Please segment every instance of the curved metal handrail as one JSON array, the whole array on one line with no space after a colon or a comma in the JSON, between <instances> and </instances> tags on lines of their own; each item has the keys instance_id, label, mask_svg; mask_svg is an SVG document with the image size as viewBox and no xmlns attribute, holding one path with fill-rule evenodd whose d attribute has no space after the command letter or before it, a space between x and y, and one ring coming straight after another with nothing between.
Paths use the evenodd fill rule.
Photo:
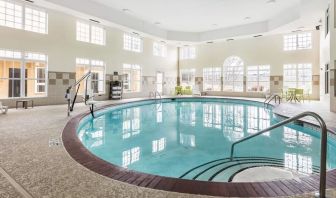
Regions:
<instances>
[{"instance_id":1,"label":"curved metal handrail","mask_svg":"<svg viewBox=\"0 0 336 198\"><path fill-rule=\"evenodd\" d=\"M161 94L157 91L155 91L155 95L154 95L156 99L157 94L160 98L161 99L162 99Z\"/></svg>"},{"instance_id":2,"label":"curved metal handrail","mask_svg":"<svg viewBox=\"0 0 336 198\"><path fill-rule=\"evenodd\" d=\"M269 97L265 99L264 104L270 105L268 104L274 99L275 99L275 103L277 103L277 97L279 100L279 105L281 102L281 96L278 95L278 94L274 94Z\"/></svg>"},{"instance_id":3,"label":"curved metal handrail","mask_svg":"<svg viewBox=\"0 0 336 198\"><path fill-rule=\"evenodd\" d=\"M155 97L153 98L156 99L158 95L160 98L161 99L162 99L161 94L157 91L151 91L149 94L150 99L151 97Z\"/></svg>"},{"instance_id":4,"label":"curved metal handrail","mask_svg":"<svg viewBox=\"0 0 336 198\"><path fill-rule=\"evenodd\" d=\"M262 130L257 133L242 139L235 142L231 145L230 159L232 160L235 146L236 145L240 143L250 139L277 128L292 122L300 119L304 117L310 116L316 119L318 122L320 126L321 130L321 142L320 173L320 180L319 197L324 198L325 198L326 186L326 169L327 147L327 128L325 123L321 116L313 112L304 112L302 113L297 115L280 122L272 126Z\"/></svg>"}]
</instances>

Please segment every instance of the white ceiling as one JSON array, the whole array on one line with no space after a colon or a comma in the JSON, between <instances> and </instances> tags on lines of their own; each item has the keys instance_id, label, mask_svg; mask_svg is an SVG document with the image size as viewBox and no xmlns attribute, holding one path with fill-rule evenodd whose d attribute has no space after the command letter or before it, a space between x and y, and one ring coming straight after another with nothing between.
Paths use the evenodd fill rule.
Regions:
<instances>
[{"instance_id":1,"label":"white ceiling","mask_svg":"<svg viewBox=\"0 0 336 198\"><path fill-rule=\"evenodd\" d=\"M269 20L276 16L293 7L299 5L300 0L278 0L274 3L267 3L269 0L91 0L118 10L129 9L126 13L149 23L155 24L157 22L162 23L158 26L164 29L172 31L193 32L203 32L221 28L224 28ZM251 17L247 21L245 17Z\"/></svg>"},{"instance_id":2,"label":"white ceiling","mask_svg":"<svg viewBox=\"0 0 336 198\"><path fill-rule=\"evenodd\" d=\"M197 43L206 41L221 40L229 38L236 38L259 34L264 34L283 33L292 31L302 27L309 30L313 29L317 25L319 20L324 18L324 13L330 0L35 0L35 3L41 6L62 11L75 16L86 19L92 18L101 21L103 25L119 27L126 31L136 31L142 34L169 41L179 41ZM272 3L266 3L269 1L276 1ZM155 24L157 22L161 23L159 25ZM122 11L125 9L129 11Z\"/></svg>"}]
</instances>

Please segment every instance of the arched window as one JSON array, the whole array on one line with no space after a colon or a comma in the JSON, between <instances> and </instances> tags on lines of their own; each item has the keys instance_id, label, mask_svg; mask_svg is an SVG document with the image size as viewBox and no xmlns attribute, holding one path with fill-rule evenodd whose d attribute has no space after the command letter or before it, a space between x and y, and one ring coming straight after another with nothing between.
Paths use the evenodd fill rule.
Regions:
<instances>
[{"instance_id":1,"label":"arched window","mask_svg":"<svg viewBox=\"0 0 336 198\"><path fill-rule=\"evenodd\" d=\"M231 56L224 61L223 72L223 91L239 92L243 92L244 90L244 63L242 59L236 56Z\"/></svg>"}]
</instances>

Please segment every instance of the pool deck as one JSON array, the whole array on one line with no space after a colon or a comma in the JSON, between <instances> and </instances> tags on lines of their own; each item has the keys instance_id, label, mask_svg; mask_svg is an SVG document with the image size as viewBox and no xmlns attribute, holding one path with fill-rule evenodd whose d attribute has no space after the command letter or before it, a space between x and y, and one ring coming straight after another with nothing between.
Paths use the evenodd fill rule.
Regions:
<instances>
[{"instance_id":1,"label":"pool deck","mask_svg":"<svg viewBox=\"0 0 336 198\"><path fill-rule=\"evenodd\" d=\"M204 196L171 192L140 187L111 179L93 172L78 163L72 158L69 155L62 145L56 145L49 147L49 143L50 139L59 141L64 127L70 119L66 115L66 105L57 105L53 106L44 106L26 110L22 109L15 110L11 108L7 115L0 115L0 197L135 197L145 197L152 198L161 197L173 198L209 197L211 196ZM328 111L324 102L313 102L302 104L283 104L276 106L275 111L286 116L291 116L307 110L319 113L326 121L329 128L336 129L336 123L332 121L336 119L336 113L332 113ZM79 103L72 117L87 111L87 107ZM110 105L121 101L104 101L98 105ZM329 197L336 197L336 189L332 190L328 190ZM314 197L313 193L293 196L290 197ZM248 100L263 101L263 99L242 98ZM126 101L136 101L140 99L131 99Z\"/></svg>"}]
</instances>

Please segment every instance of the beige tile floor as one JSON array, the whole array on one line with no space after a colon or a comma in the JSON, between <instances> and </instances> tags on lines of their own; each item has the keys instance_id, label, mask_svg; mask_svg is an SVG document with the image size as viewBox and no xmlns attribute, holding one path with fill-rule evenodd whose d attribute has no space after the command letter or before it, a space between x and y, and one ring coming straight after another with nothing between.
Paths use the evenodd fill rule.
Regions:
<instances>
[{"instance_id":1,"label":"beige tile floor","mask_svg":"<svg viewBox=\"0 0 336 198\"><path fill-rule=\"evenodd\" d=\"M98 197L157 198L176 198L207 197L154 190L130 185L104 177L86 169L76 162L70 157L62 146L49 147L48 143L50 138L60 138L62 130L69 119L66 115L66 105L57 105L55 106L45 106L27 110L22 109L16 110L10 109L8 115L0 115L0 166L13 180L9 180L0 172L0 198L5 197L41 197L45 198L54 197ZM83 104L79 104L73 116L88 109ZM329 191L329 197L336 197L336 192ZM305 195L300 195L297 197L313 197L312 193ZM103 102L99 105L105 105L112 102ZM277 108L284 108L285 103ZM310 106L316 106L312 102ZM17 188L16 184L23 189ZM336 117L336 113L331 115Z\"/></svg>"}]
</instances>

